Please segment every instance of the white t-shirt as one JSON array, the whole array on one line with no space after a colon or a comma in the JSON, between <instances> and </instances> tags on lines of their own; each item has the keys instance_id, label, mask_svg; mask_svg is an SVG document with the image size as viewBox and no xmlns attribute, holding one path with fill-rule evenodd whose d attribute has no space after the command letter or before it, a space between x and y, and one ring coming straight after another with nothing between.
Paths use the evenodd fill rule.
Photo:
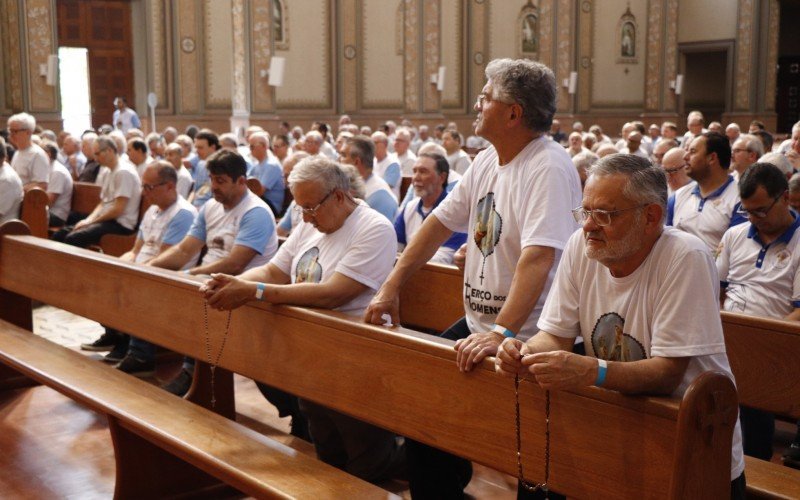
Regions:
<instances>
[{"instance_id":1,"label":"white t-shirt","mask_svg":"<svg viewBox=\"0 0 800 500\"><path fill-rule=\"evenodd\" d=\"M19 176L13 168L7 163L0 163L0 223L19 218L20 207L24 196L22 182Z\"/></svg>"},{"instance_id":2,"label":"white t-shirt","mask_svg":"<svg viewBox=\"0 0 800 500\"><path fill-rule=\"evenodd\" d=\"M362 200L357 200L358 205L345 221L342 227L330 234L321 233L309 223L301 222L291 233L271 262L291 278L292 283L310 282L319 283L329 279L336 272L369 287L361 295L335 310L360 316L385 280L394 265L397 241L392 224L384 217L370 208Z\"/></svg>"},{"instance_id":3,"label":"white t-shirt","mask_svg":"<svg viewBox=\"0 0 800 500\"><path fill-rule=\"evenodd\" d=\"M141 180L146 169L148 164L146 160L141 163L135 166L136 169L140 179Z\"/></svg>"},{"instance_id":4,"label":"white t-shirt","mask_svg":"<svg viewBox=\"0 0 800 500\"><path fill-rule=\"evenodd\" d=\"M373 173L383 178L390 187L396 200L400 200L401 175L401 171L397 156L393 153L387 153L387 156L383 160L379 161L375 157L374 164Z\"/></svg>"},{"instance_id":5,"label":"white t-shirt","mask_svg":"<svg viewBox=\"0 0 800 500\"><path fill-rule=\"evenodd\" d=\"M464 303L468 325L471 332L485 332L490 330L509 292L515 269L523 249L529 246L544 246L556 249L555 260L539 300L520 332L516 332L519 338L526 339L536 332L536 324L558 264L560 253L570 236L578 226L570 211L581 204L581 189L577 172L563 148L548 137L544 136L532 141L508 164L500 166L495 148L491 147L479 153L471 167L445 200L432 212L450 231L467 233L467 249L464 282Z\"/></svg>"},{"instance_id":6,"label":"white t-shirt","mask_svg":"<svg viewBox=\"0 0 800 500\"><path fill-rule=\"evenodd\" d=\"M417 156L409 148L404 155L397 155L397 159L399 163L401 168L401 172L402 176L408 177L413 175L413 167L417 160Z\"/></svg>"},{"instance_id":7,"label":"white t-shirt","mask_svg":"<svg viewBox=\"0 0 800 500\"><path fill-rule=\"evenodd\" d=\"M667 224L694 235L704 241L711 252L715 251L723 235L728 228L736 225L747 220L736 212L740 203L738 188L738 184L730 174L725 184L705 198L701 197L698 185L696 181L686 185L675 192L674 196L669 199L668 207Z\"/></svg>"},{"instance_id":8,"label":"white t-shirt","mask_svg":"<svg viewBox=\"0 0 800 500\"><path fill-rule=\"evenodd\" d=\"M149 207L142 218L138 236L144 243L136 257L136 263L144 263L159 255L163 244L174 245L179 243L186 235L191 227L197 211L194 206L182 197L178 196L176 201L164 211L154 204ZM183 268L187 269L193 267L197 261L196 255Z\"/></svg>"},{"instance_id":9,"label":"white t-shirt","mask_svg":"<svg viewBox=\"0 0 800 500\"><path fill-rule=\"evenodd\" d=\"M177 180L176 189L179 195L183 197L188 199L190 193L194 182L190 172L182 165L177 171Z\"/></svg>"},{"instance_id":10,"label":"white t-shirt","mask_svg":"<svg viewBox=\"0 0 800 500\"><path fill-rule=\"evenodd\" d=\"M11 162L11 166L17 173L24 186L25 185L34 182L48 183L51 170L49 158L47 154L42 148L35 144L31 144L28 148L17 151Z\"/></svg>"},{"instance_id":11,"label":"white t-shirt","mask_svg":"<svg viewBox=\"0 0 800 500\"><path fill-rule=\"evenodd\" d=\"M95 180L94 184L98 185L102 187L104 184L106 179L110 173L110 169L105 166L99 166L97 176Z\"/></svg>"},{"instance_id":12,"label":"white t-shirt","mask_svg":"<svg viewBox=\"0 0 800 500\"><path fill-rule=\"evenodd\" d=\"M691 382L705 370L720 370L734 380L726 354L721 322L718 310L719 282L712 256L698 238L672 228L666 228L643 263L631 275L617 279L598 261L585 257L585 241L582 230L575 231L565 248L552 290L538 323L541 330L563 338L583 337L587 355L613 361L636 361L653 357L691 357L683 379L672 395L680 398ZM740 426L737 418L733 439L731 480L737 478L744 469Z\"/></svg>"},{"instance_id":13,"label":"white t-shirt","mask_svg":"<svg viewBox=\"0 0 800 500\"><path fill-rule=\"evenodd\" d=\"M104 210L109 209L118 197L126 197L128 200L123 213L116 219L119 224L129 229L134 229L138 221L141 192L141 182L134 166L129 162L120 159L116 168L105 176L101 191L101 201Z\"/></svg>"},{"instance_id":14,"label":"white t-shirt","mask_svg":"<svg viewBox=\"0 0 800 500\"><path fill-rule=\"evenodd\" d=\"M455 153L446 157L449 164L451 170L456 172L462 175L470 168L471 162L469 155L459 148Z\"/></svg>"},{"instance_id":15,"label":"white t-shirt","mask_svg":"<svg viewBox=\"0 0 800 500\"><path fill-rule=\"evenodd\" d=\"M64 165L57 161L52 164L52 169L49 180L47 189L47 193L53 193L57 195L56 200L50 208L50 212L61 220L66 221L70 211L73 192L73 180L71 174Z\"/></svg>"},{"instance_id":16,"label":"white t-shirt","mask_svg":"<svg viewBox=\"0 0 800 500\"><path fill-rule=\"evenodd\" d=\"M726 290L726 297L723 310L751 315L781 319L800 306L800 251L798 247L800 220L799 216L790 228L776 240L764 248L753 225L749 222L731 228L724 234L717 250L716 262L721 284Z\"/></svg>"}]
</instances>

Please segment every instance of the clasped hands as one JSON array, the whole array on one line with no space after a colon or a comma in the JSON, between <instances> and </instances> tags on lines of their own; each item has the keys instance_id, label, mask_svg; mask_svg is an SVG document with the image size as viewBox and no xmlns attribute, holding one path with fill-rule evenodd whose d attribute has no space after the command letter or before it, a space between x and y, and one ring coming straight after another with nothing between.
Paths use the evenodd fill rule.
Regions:
<instances>
[{"instance_id":1,"label":"clasped hands","mask_svg":"<svg viewBox=\"0 0 800 500\"><path fill-rule=\"evenodd\" d=\"M518 376L531 378L543 389L563 390L592 385L597 378L597 362L595 358L587 356L583 356L562 350L536 353L532 353L527 345L518 339L508 338L503 341L495 359L495 368L497 373L510 377Z\"/></svg>"},{"instance_id":2,"label":"clasped hands","mask_svg":"<svg viewBox=\"0 0 800 500\"><path fill-rule=\"evenodd\" d=\"M256 287L254 282L245 281L234 276L221 273L212 273L210 279L206 281L200 286L199 290L203 295L209 307L219 310L231 310L239 307L251 300L255 298L255 293Z\"/></svg>"}]
</instances>

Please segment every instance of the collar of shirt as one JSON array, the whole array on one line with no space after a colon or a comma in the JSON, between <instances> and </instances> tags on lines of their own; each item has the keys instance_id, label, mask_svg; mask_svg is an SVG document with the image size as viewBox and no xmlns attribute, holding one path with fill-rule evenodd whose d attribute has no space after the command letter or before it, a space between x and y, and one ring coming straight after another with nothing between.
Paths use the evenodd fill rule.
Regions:
<instances>
[{"instance_id":1,"label":"collar of shirt","mask_svg":"<svg viewBox=\"0 0 800 500\"><path fill-rule=\"evenodd\" d=\"M755 225L751 224L749 228L747 237L755 241L765 248L770 247L773 243L781 242L785 244L789 243L800 225L800 216L795 216L795 219L791 226L780 236L768 245L764 245L759 236Z\"/></svg>"},{"instance_id":2,"label":"collar of shirt","mask_svg":"<svg viewBox=\"0 0 800 500\"><path fill-rule=\"evenodd\" d=\"M443 190L431 209L427 214L423 212L422 207L423 209L423 203L422 198L420 198L416 208L417 213L421 216L424 221L428 215L441 203L448 194L447 190Z\"/></svg>"},{"instance_id":3,"label":"collar of shirt","mask_svg":"<svg viewBox=\"0 0 800 500\"><path fill-rule=\"evenodd\" d=\"M704 198L701 194L699 184L696 185L692 193L699 198L704 202L709 199L715 198L720 196L731 183L735 181L732 175L728 175L726 182L719 188Z\"/></svg>"}]
</instances>

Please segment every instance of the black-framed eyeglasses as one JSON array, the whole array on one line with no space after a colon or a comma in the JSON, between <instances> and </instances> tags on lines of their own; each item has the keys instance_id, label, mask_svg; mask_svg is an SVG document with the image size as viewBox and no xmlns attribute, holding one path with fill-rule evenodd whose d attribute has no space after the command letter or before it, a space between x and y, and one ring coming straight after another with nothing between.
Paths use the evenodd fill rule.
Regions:
<instances>
[{"instance_id":1,"label":"black-framed eyeglasses","mask_svg":"<svg viewBox=\"0 0 800 500\"><path fill-rule=\"evenodd\" d=\"M166 184L168 182L159 182L161 183L153 184L147 184L143 183L141 188L145 191L151 191L158 187Z\"/></svg>"},{"instance_id":2,"label":"black-framed eyeglasses","mask_svg":"<svg viewBox=\"0 0 800 500\"><path fill-rule=\"evenodd\" d=\"M767 217L767 216L770 211L785 193L787 191L784 191L774 198L772 203L765 209L755 209L751 210L745 209L741 204L737 210L737 213L743 216L748 217L752 216L759 219Z\"/></svg>"},{"instance_id":3,"label":"black-framed eyeglasses","mask_svg":"<svg viewBox=\"0 0 800 500\"><path fill-rule=\"evenodd\" d=\"M664 170L667 175L671 175L676 173L684 169L685 167L685 165L683 165L675 168L667 169L665 168Z\"/></svg>"},{"instance_id":4,"label":"black-framed eyeglasses","mask_svg":"<svg viewBox=\"0 0 800 500\"><path fill-rule=\"evenodd\" d=\"M304 208L298 205L294 207L295 212L303 216L316 217L316 213L321 206L326 202L331 195L337 189L331 189L325 196L315 207L311 208Z\"/></svg>"},{"instance_id":5,"label":"black-framed eyeglasses","mask_svg":"<svg viewBox=\"0 0 800 500\"><path fill-rule=\"evenodd\" d=\"M642 208L649 204L642 204L637 206L616 210L610 211L599 209L591 210L587 210L582 207L578 207L572 210L573 217L577 223L582 224L590 217L599 226L607 226L611 224L612 216L619 213L635 209Z\"/></svg>"}]
</instances>

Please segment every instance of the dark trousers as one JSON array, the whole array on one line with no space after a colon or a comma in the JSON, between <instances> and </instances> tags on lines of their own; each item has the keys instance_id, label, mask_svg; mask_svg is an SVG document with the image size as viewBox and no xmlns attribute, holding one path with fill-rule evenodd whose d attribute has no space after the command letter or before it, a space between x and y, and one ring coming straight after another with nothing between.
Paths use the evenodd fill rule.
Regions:
<instances>
[{"instance_id":1,"label":"dark trousers","mask_svg":"<svg viewBox=\"0 0 800 500\"><path fill-rule=\"evenodd\" d=\"M71 227L65 227L54 234L52 239L56 241L83 248L99 244L101 237L106 234L110 234L129 235L134 233L134 230L124 227L115 220L94 223L76 230Z\"/></svg>"},{"instance_id":2,"label":"dark trousers","mask_svg":"<svg viewBox=\"0 0 800 500\"><path fill-rule=\"evenodd\" d=\"M758 410L744 406L740 406L740 416L744 454L749 456L768 461L771 460L773 453L772 445L775 431L775 419L773 414L765 411Z\"/></svg>"},{"instance_id":3,"label":"dark trousers","mask_svg":"<svg viewBox=\"0 0 800 500\"><path fill-rule=\"evenodd\" d=\"M66 221L58 217L51 212L49 215L49 219L48 223L50 227L63 227L66 223Z\"/></svg>"}]
</instances>

